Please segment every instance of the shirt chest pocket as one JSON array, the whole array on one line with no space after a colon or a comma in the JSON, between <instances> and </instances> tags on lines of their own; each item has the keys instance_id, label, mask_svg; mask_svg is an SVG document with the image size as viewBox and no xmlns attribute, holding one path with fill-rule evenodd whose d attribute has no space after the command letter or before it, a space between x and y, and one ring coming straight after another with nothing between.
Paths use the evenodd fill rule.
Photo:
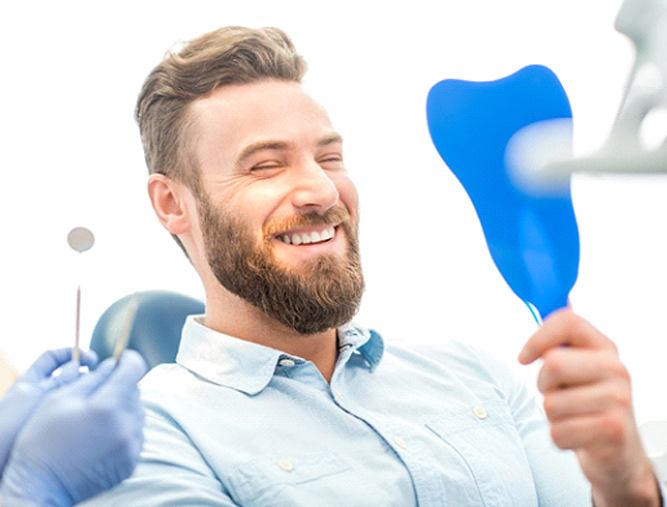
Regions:
<instances>
[{"instance_id":1,"label":"shirt chest pocket","mask_svg":"<svg viewBox=\"0 0 667 507\"><path fill-rule=\"evenodd\" d=\"M453 410L447 410L440 414L427 418L426 425L445 445L448 452L457 455L458 460L467 470L468 476L475 485L485 505L494 506L518 505L525 506L538 505L534 483L526 453L508 406L501 400L488 400L466 407Z\"/></svg>"},{"instance_id":2,"label":"shirt chest pocket","mask_svg":"<svg viewBox=\"0 0 667 507\"><path fill-rule=\"evenodd\" d=\"M229 488L236 502L245 507L276 507L302 505L316 505L321 506L336 505L336 494L344 484L345 473L351 467L334 454L287 454L269 457L245 463L237 468L229 478Z\"/></svg>"}]
</instances>

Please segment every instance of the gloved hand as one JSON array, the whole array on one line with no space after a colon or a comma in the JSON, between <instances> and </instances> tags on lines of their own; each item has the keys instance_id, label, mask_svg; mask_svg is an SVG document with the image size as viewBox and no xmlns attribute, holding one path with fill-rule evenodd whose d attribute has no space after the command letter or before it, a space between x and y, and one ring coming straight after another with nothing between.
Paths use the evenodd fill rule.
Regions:
<instances>
[{"instance_id":1,"label":"gloved hand","mask_svg":"<svg viewBox=\"0 0 667 507\"><path fill-rule=\"evenodd\" d=\"M0 477L2 476L12 447L17 435L33 411L50 392L79 378L78 365L70 361L72 348L64 348L45 352L38 358L24 375L20 377L0 401ZM80 360L82 365L92 368L97 362L97 355L91 351L82 351ZM52 376L53 372L62 366L60 376Z\"/></svg>"},{"instance_id":2,"label":"gloved hand","mask_svg":"<svg viewBox=\"0 0 667 507\"><path fill-rule=\"evenodd\" d=\"M61 507L76 504L114 486L131 474L137 462L143 443L144 412L139 400L137 383L146 371L146 364L138 353L127 350L117 365L113 359L106 360L94 371L50 394L34 412L17 438L0 484L0 499L9 505L31 502L35 504Z\"/></svg>"}]
</instances>

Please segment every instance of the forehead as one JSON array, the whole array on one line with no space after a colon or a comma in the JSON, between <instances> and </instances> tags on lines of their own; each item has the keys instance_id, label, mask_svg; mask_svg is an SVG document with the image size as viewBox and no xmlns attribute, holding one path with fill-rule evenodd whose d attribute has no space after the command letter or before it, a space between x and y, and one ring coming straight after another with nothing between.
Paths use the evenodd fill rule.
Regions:
<instances>
[{"instance_id":1,"label":"forehead","mask_svg":"<svg viewBox=\"0 0 667 507\"><path fill-rule=\"evenodd\" d=\"M292 143L315 143L323 137L334 133L327 112L305 92L299 83L285 81L267 80L255 83L238 85L229 85L218 88L208 96L198 99L191 104L190 112L195 134L195 151L201 156L205 158L213 152L219 157L229 158L240 152L244 146L267 139L282 140Z\"/></svg>"}]
</instances>

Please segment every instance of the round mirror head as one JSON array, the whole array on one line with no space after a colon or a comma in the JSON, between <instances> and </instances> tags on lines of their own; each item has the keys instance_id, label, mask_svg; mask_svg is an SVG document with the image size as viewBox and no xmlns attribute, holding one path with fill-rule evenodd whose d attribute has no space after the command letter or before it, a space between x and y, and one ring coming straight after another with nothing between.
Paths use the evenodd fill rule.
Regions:
<instances>
[{"instance_id":1,"label":"round mirror head","mask_svg":"<svg viewBox=\"0 0 667 507\"><path fill-rule=\"evenodd\" d=\"M93 233L88 229L84 227L76 227L69 232L67 239L69 246L73 249L79 252L83 252L89 250L94 244L95 239Z\"/></svg>"}]
</instances>

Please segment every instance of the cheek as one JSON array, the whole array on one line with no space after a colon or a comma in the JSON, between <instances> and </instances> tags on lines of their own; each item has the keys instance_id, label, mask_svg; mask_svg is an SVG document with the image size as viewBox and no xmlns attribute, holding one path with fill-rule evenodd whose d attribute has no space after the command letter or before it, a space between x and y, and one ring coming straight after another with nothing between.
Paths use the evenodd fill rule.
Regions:
<instances>
[{"instance_id":1,"label":"cheek","mask_svg":"<svg viewBox=\"0 0 667 507\"><path fill-rule=\"evenodd\" d=\"M358 215L358 195L356 187L349 177L341 175L333 180L338 190L341 202L344 204L352 216L356 218Z\"/></svg>"},{"instance_id":2,"label":"cheek","mask_svg":"<svg viewBox=\"0 0 667 507\"><path fill-rule=\"evenodd\" d=\"M230 210L238 216L245 225L249 233L259 241L263 240L263 228L269 219L278 214L282 204L285 200L286 193L284 188L279 185L259 185L251 190L236 194L230 201Z\"/></svg>"}]
</instances>

